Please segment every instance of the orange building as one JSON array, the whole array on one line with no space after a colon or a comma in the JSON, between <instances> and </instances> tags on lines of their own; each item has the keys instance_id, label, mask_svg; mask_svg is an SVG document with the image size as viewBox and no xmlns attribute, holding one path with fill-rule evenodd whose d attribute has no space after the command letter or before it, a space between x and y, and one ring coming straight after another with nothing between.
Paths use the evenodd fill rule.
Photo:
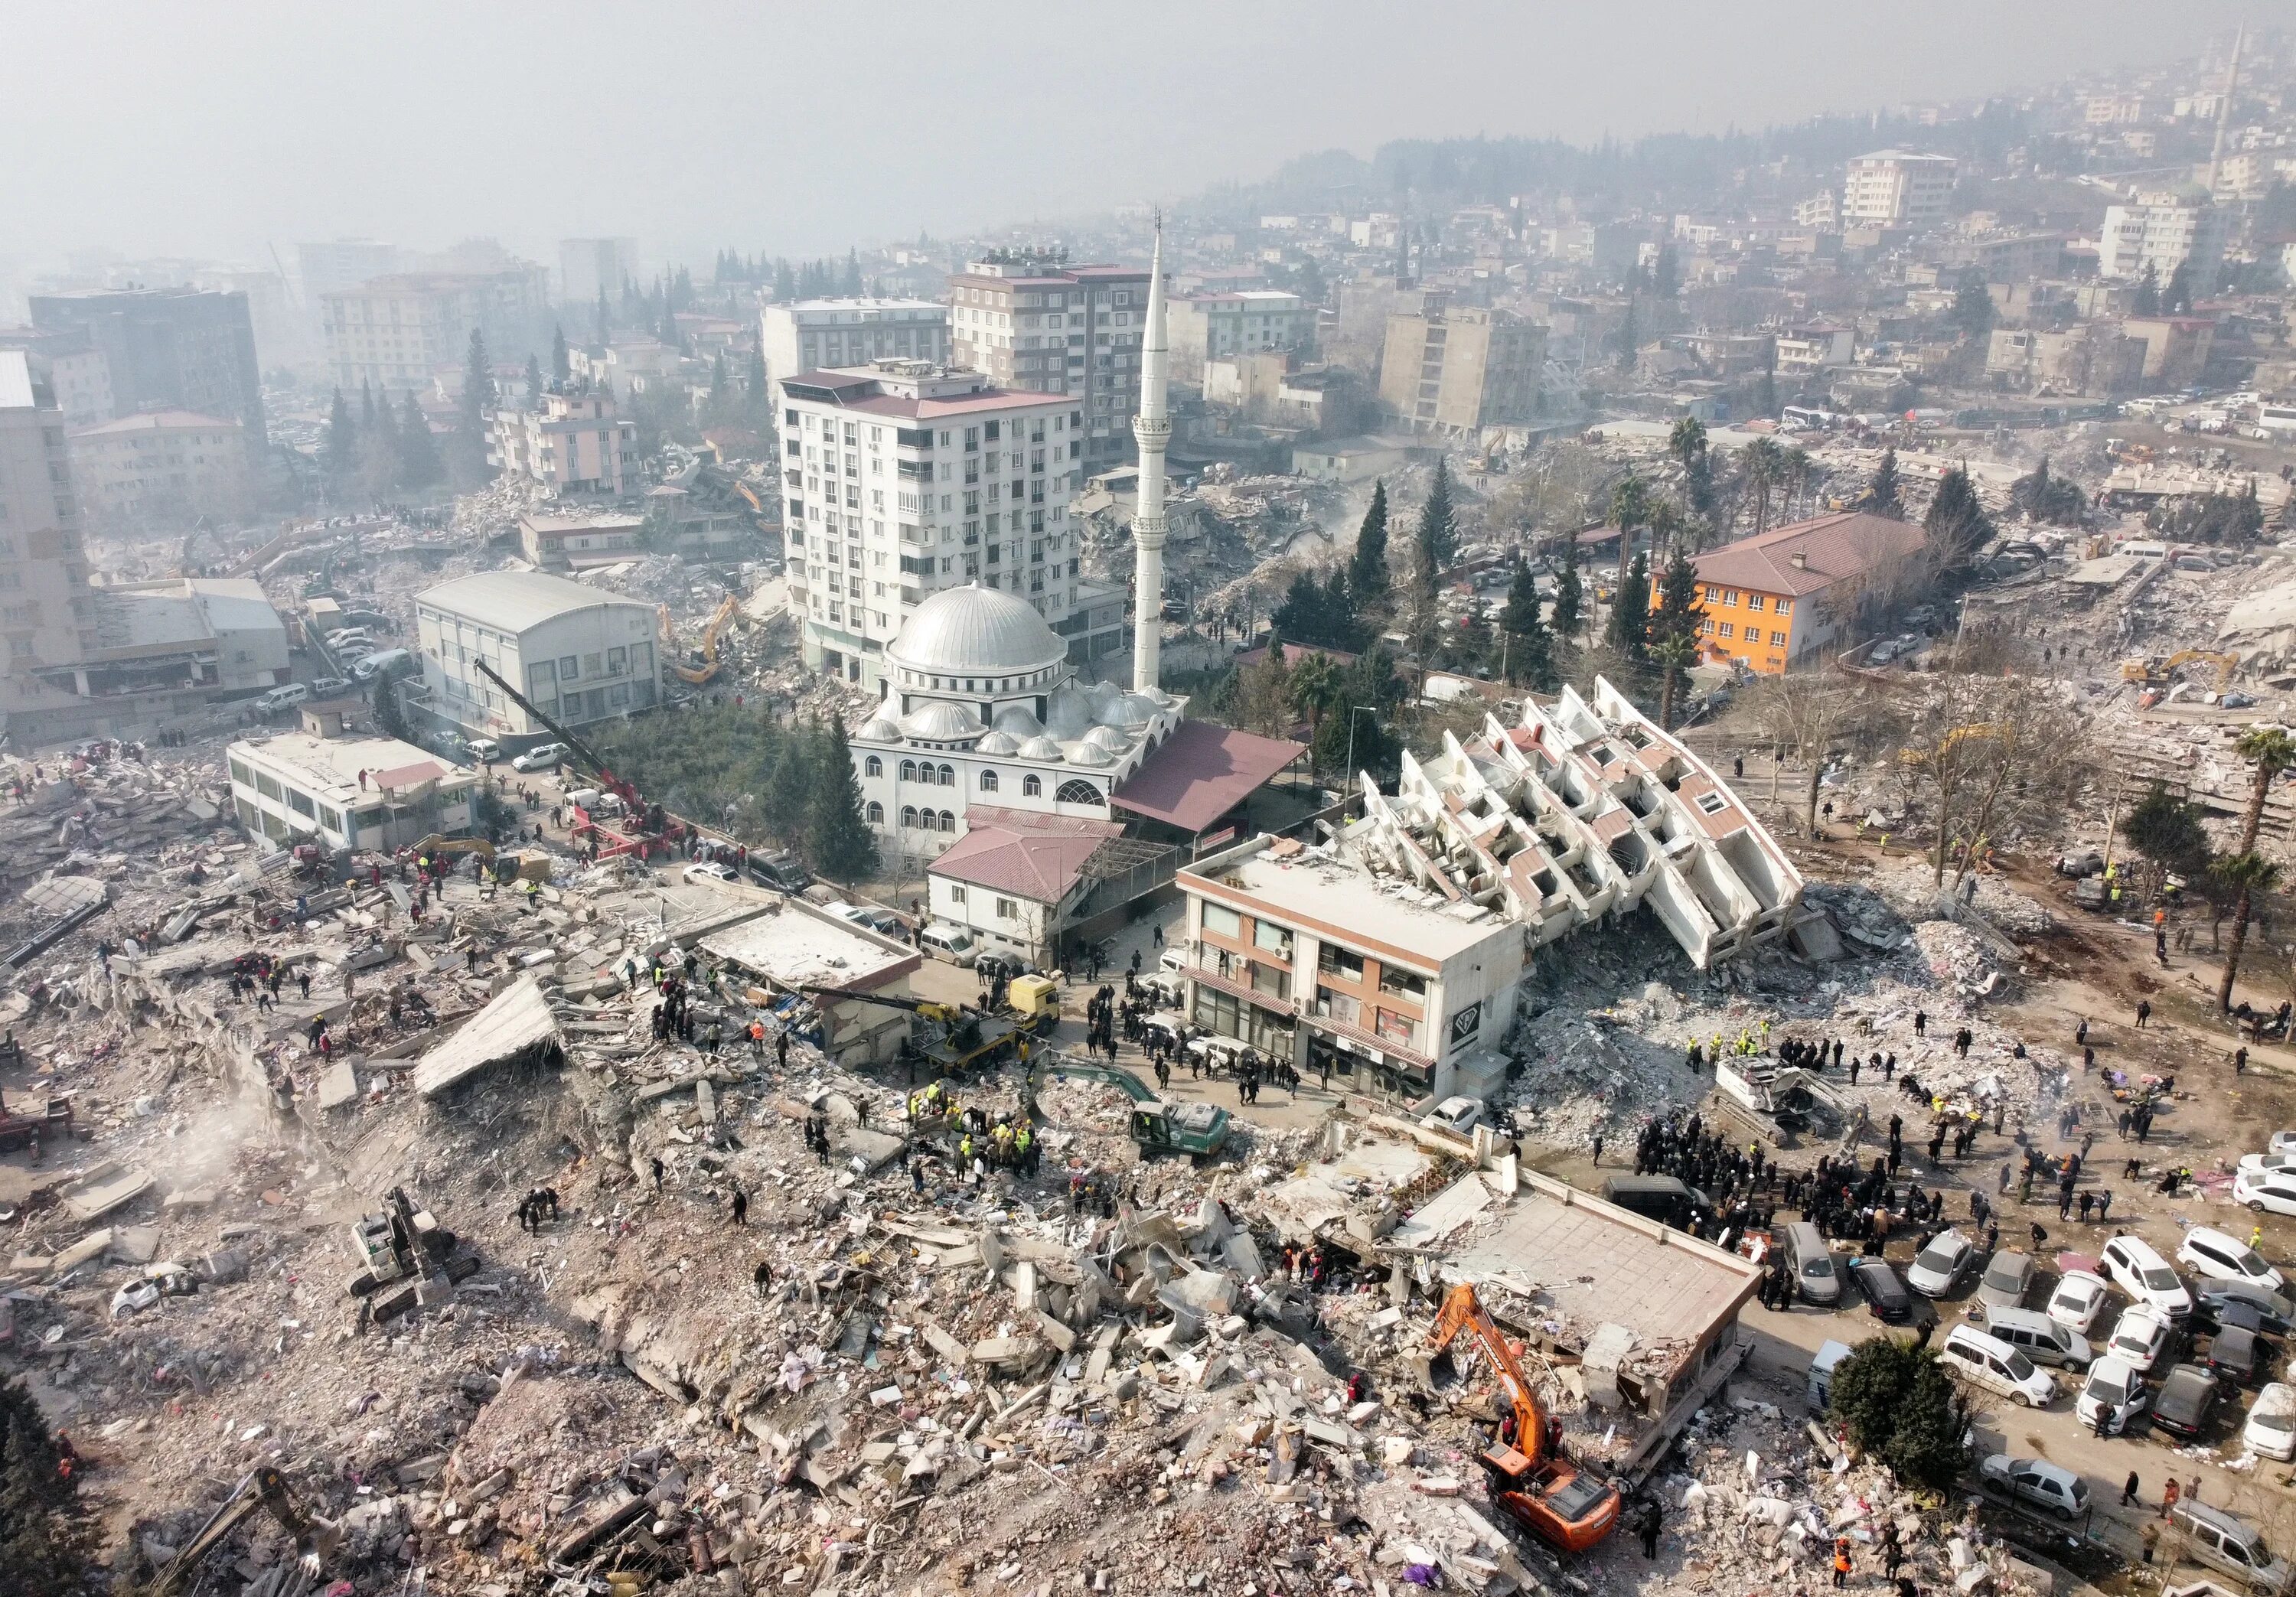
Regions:
<instances>
[{"instance_id":1,"label":"orange building","mask_svg":"<svg viewBox=\"0 0 2296 1597\"><path fill-rule=\"evenodd\" d=\"M1699 581L1700 652L1703 663L1737 663L1759 673L1779 674L1838 643L1857 618L1863 599L1880 574L1898 568L1919 556L1924 541L1920 526L1864 512L1838 512L1783 526L1695 557L1691 561Z\"/></svg>"}]
</instances>

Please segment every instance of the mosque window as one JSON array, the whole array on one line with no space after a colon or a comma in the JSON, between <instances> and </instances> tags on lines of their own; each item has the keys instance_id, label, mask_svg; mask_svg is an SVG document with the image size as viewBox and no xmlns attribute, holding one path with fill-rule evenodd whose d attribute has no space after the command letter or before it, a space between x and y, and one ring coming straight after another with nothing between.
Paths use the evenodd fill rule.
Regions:
<instances>
[{"instance_id":1,"label":"mosque window","mask_svg":"<svg viewBox=\"0 0 2296 1597\"><path fill-rule=\"evenodd\" d=\"M939 766L938 781L939 785L955 786L955 778L953 767L949 765L944 764Z\"/></svg>"},{"instance_id":2,"label":"mosque window","mask_svg":"<svg viewBox=\"0 0 2296 1597\"><path fill-rule=\"evenodd\" d=\"M880 826L883 824L885 812L882 803L872 801L866 806L865 812L867 823L873 826Z\"/></svg>"},{"instance_id":3,"label":"mosque window","mask_svg":"<svg viewBox=\"0 0 2296 1597\"><path fill-rule=\"evenodd\" d=\"M1090 782L1080 780L1071 780L1062 784L1055 793L1056 802L1062 803L1097 805L1102 802L1101 791Z\"/></svg>"},{"instance_id":4,"label":"mosque window","mask_svg":"<svg viewBox=\"0 0 2296 1597\"><path fill-rule=\"evenodd\" d=\"M918 823L918 810L914 807L904 807L900 813L901 816L900 824L904 829L914 829Z\"/></svg>"},{"instance_id":5,"label":"mosque window","mask_svg":"<svg viewBox=\"0 0 2296 1597\"><path fill-rule=\"evenodd\" d=\"M882 777L883 772L882 762L880 758L873 755L866 758L865 764L865 775L873 778Z\"/></svg>"},{"instance_id":6,"label":"mosque window","mask_svg":"<svg viewBox=\"0 0 2296 1597\"><path fill-rule=\"evenodd\" d=\"M1040 797L1042 792L1042 779L1034 773L1023 775L1022 792L1025 797Z\"/></svg>"},{"instance_id":7,"label":"mosque window","mask_svg":"<svg viewBox=\"0 0 2296 1597\"><path fill-rule=\"evenodd\" d=\"M918 764L913 760L903 760L900 769L900 779L905 782L914 782L918 780Z\"/></svg>"},{"instance_id":8,"label":"mosque window","mask_svg":"<svg viewBox=\"0 0 2296 1597\"><path fill-rule=\"evenodd\" d=\"M993 793L998 790L999 782L998 774L993 770L983 770L980 776L980 787L981 791Z\"/></svg>"}]
</instances>

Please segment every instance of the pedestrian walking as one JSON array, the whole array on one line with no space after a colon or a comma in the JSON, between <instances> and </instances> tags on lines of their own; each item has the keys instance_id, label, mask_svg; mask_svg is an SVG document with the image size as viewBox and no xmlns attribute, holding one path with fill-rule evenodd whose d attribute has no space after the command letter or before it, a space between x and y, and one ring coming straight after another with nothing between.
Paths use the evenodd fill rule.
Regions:
<instances>
[{"instance_id":1,"label":"pedestrian walking","mask_svg":"<svg viewBox=\"0 0 2296 1597\"><path fill-rule=\"evenodd\" d=\"M2140 1483L2139 1477L2136 1471L2131 1470L2126 1479L2120 1499L2120 1503L2123 1506L2133 1504L2136 1502Z\"/></svg>"},{"instance_id":2,"label":"pedestrian walking","mask_svg":"<svg viewBox=\"0 0 2296 1597\"><path fill-rule=\"evenodd\" d=\"M651 1172L655 1190L659 1193L662 1189L665 1173L665 1167L663 1161L658 1155L651 1159Z\"/></svg>"},{"instance_id":3,"label":"pedestrian walking","mask_svg":"<svg viewBox=\"0 0 2296 1597\"><path fill-rule=\"evenodd\" d=\"M2167 1519L2174 1509L2181 1495L2180 1484L2172 1475L2166 1482L2163 1488L2162 1501L2158 1518Z\"/></svg>"},{"instance_id":4,"label":"pedestrian walking","mask_svg":"<svg viewBox=\"0 0 2296 1597\"><path fill-rule=\"evenodd\" d=\"M2136 1005L2136 1021L2137 1028L2141 1029L2146 1027L2152 1009L2148 999L2140 999Z\"/></svg>"}]
</instances>

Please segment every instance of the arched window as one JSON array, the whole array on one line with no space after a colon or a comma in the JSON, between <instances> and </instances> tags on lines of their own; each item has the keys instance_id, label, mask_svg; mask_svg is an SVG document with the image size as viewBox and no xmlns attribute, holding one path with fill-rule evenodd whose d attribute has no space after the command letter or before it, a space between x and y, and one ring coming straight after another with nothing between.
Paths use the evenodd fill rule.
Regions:
<instances>
[{"instance_id":1,"label":"arched window","mask_svg":"<svg viewBox=\"0 0 2296 1597\"><path fill-rule=\"evenodd\" d=\"M914 829L917 827L919 812L914 807L904 806L900 813L900 824L905 829Z\"/></svg>"},{"instance_id":2,"label":"arched window","mask_svg":"<svg viewBox=\"0 0 2296 1597\"><path fill-rule=\"evenodd\" d=\"M865 774L871 778L882 777L883 773L882 761L879 757L873 755L866 758L865 764Z\"/></svg>"},{"instance_id":3,"label":"arched window","mask_svg":"<svg viewBox=\"0 0 2296 1597\"><path fill-rule=\"evenodd\" d=\"M1100 790L1090 782L1078 779L1063 782L1055 793L1056 803L1098 805L1103 801Z\"/></svg>"},{"instance_id":4,"label":"arched window","mask_svg":"<svg viewBox=\"0 0 2296 1597\"><path fill-rule=\"evenodd\" d=\"M939 816L939 830L944 832L954 832L955 826L955 818L951 811L942 810Z\"/></svg>"},{"instance_id":5,"label":"arched window","mask_svg":"<svg viewBox=\"0 0 2296 1597\"><path fill-rule=\"evenodd\" d=\"M994 770L985 769L980 774L979 785L981 791L993 793L997 791L999 787L999 774Z\"/></svg>"},{"instance_id":6,"label":"arched window","mask_svg":"<svg viewBox=\"0 0 2296 1597\"><path fill-rule=\"evenodd\" d=\"M900 766L900 779L905 782L914 782L917 778L917 765L915 761L905 759Z\"/></svg>"},{"instance_id":7,"label":"arched window","mask_svg":"<svg viewBox=\"0 0 2296 1597\"><path fill-rule=\"evenodd\" d=\"M1040 775L1031 773L1024 775L1022 784L1023 796L1034 797L1042 796L1042 781Z\"/></svg>"},{"instance_id":8,"label":"arched window","mask_svg":"<svg viewBox=\"0 0 2296 1597\"><path fill-rule=\"evenodd\" d=\"M884 809L882 804L873 801L866 805L865 813L867 823L873 826L882 826L884 820Z\"/></svg>"},{"instance_id":9,"label":"arched window","mask_svg":"<svg viewBox=\"0 0 2296 1597\"><path fill-rule=\"evenodd\" d=\"M955 777L953 766L943 764L939 766L939 785L954 787L955 783Z\"/></svg>"}]
</instances>

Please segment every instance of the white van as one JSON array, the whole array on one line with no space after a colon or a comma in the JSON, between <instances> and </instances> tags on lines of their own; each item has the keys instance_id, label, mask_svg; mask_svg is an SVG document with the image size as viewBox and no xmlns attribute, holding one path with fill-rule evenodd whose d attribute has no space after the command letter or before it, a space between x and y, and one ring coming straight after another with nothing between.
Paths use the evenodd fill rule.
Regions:
<instances>
[{"instance_id":1,"label":"white van","mask_svg":"<svg viewBox=\"0 0 2296 1597\"><path fill-rule=\"evenodd\" d=\"M2037 1368L2024 1353L1983 1331L1964 1324L1950 1331L1939 1350L1939 1357L1951 1372L1980 1388L2010 1398L2020 1406L2045 1407L2056 1394L2054 1380L2046 1372Z\"/></svg>"},{"instance_id":2,"label":"white van","mask_svg":"<svg viewBox=\"0 0 2296 1597\"><path fill-rule=\"evenodd\" d=\"M412 657L406 649L391 649L371 654L363 659L352 668L354 679L364 682L370 680L381 672L408 662Z\"/></svg>"},{"instance_id":3,"label":"white van","mask_svg":"<svg viewBox=\"0 0 2296 1597\"><path fill-rule=\"evenodd\" d=\"M267 714L307 702L310 697L309 686L301 683L290 683L269 689L258 700L256 708L259 713Z\"/></svg>"},{"instance_id":4,"label":"white van","mask_svg":"<svg viewBox=\"0 0 2296 1597\"><path fill-rule=\"evenodd\" d=\"M978 956L978 947L969 930L946 921L931 921L921 932L918 946L926 955L963 967L972 967Z\"/></svg>"},{"instance_id":5,"label":"white van","mask_svg":"<svg viewBox=\"0 0 2296 1597\"><path fill-rule=\"evenodd\" d=\"M2243 1445L2259 1455L2284 1462L2296 1460L2296 1386L2274 1381L2261 1388L2246 1418L2242 1435Z\"/></svg>"},{"instance_id":6,"label":"white van","mask_svg":"<svg viewBox=\"0 0 2296 1597\"><path fill-rule=\"evenodd\" d=\"M2134 1365L2120 1357L2107 1356L2097 1359L2090 1367L2076 1401L2076 1416L2099 1437L2121 1435L2134 1418L2147 1405L2151 1393Z\"/></svg>"},{"instance_id":7,"label":"white van","mask_svg":"<svg viewBox=\"0 0 2296 1597\"><path fill-rule=\"evenodd\" d=\"M2160 1309L2173 1322L2182 1323L2193 1309L2192 1295L2165 1259L2151 1246L2136 1237L2123 1234L2111 1239L2101 1252L2099 1273L2135 1299Z\"/></svg>"},{"instance_id":8,"label":"white van","mask_svg":"<svg viewBox=\"0 0 2296 1597\"><path fill-rule=\"evenodd\" d=\"M2053 1320L2046 1314L2021 1307L1988 1306L1985 1329L1988 1334L2023 1352L2037 1363L2077 1369L2088 1365L2094 1354L2087 1339Z\"/></svg>"},{"instance_id":9,"label":"white van","mask_svg":"<svg viewBox=\"0 0 2296 1597\"><path fill-rule=\"evenodd\" d=\"M2177 1253L2177 1261L2192 1268L2202 1278L2246 1282L2277 1294L2285 1290L2285 1277L2252 1248L2229 1233L2209 1227L2194 1227L2185 1233Z\"/></svg>"}]
</instances>

